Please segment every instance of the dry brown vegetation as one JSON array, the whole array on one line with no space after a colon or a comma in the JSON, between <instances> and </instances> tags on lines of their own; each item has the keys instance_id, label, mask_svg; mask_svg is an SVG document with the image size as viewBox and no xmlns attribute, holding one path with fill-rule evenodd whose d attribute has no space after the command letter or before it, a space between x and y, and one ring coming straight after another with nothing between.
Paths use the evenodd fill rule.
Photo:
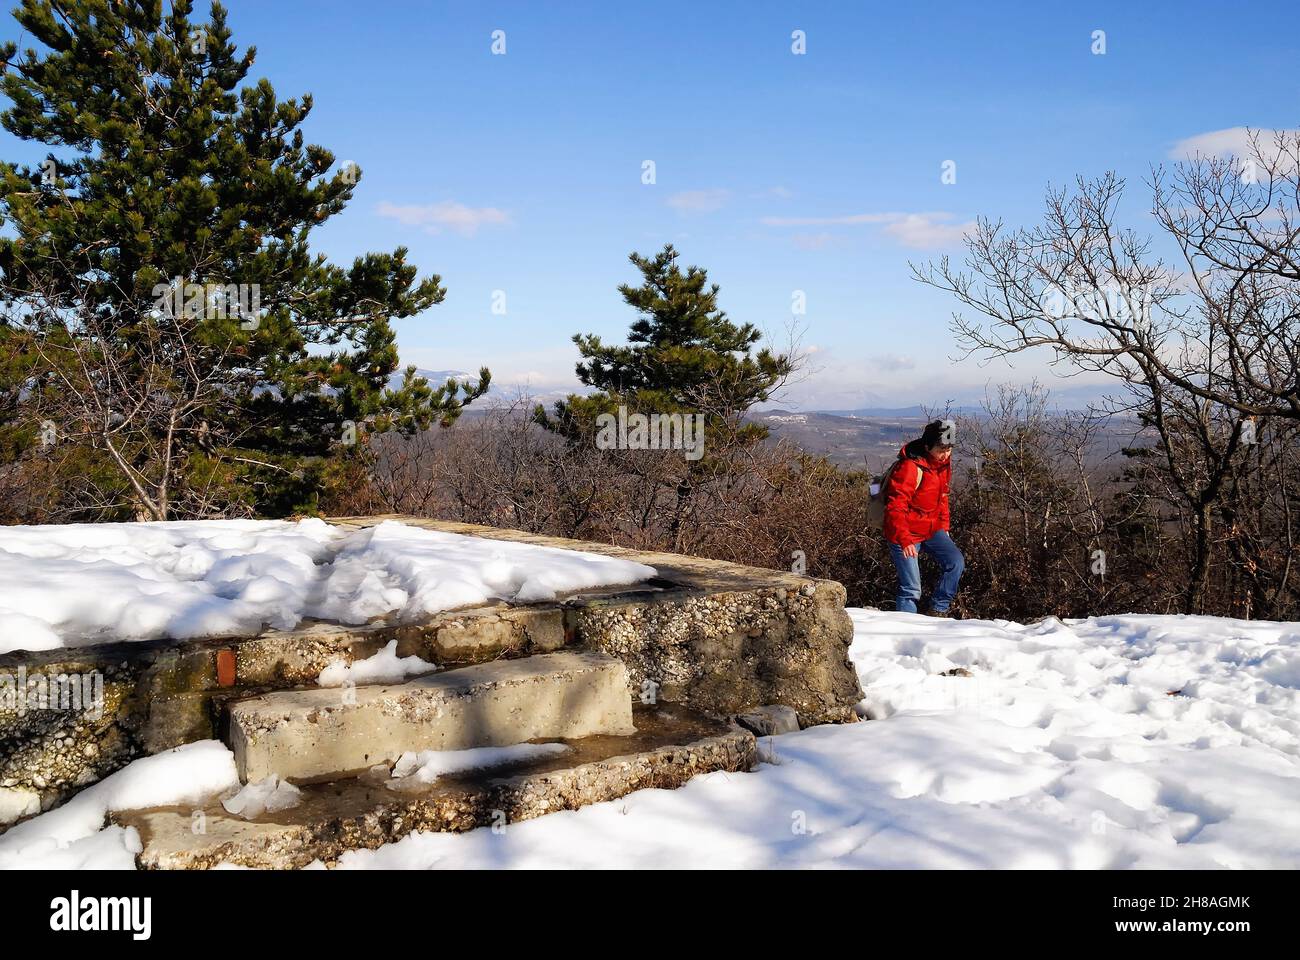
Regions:
<instances>
[{"instance_id":1,"label":"dry brown vegetation","mask_svg":"<svg viewBox=\"0 0 1300 960\"><path fill-rule=\"evenodd\" d=\"M953 535L968 557L959 608L964 615L1016 619L1129 612L1202 612L1244 617L1287 619L1300 617L1300 602L1290 556L1300 484L1291 433L1269 432L1237 459L1212 508L1220 523L1210 549L1208 586L1189 607L1188 581L1198 567L1197 524L1165 471L1157 435L1148 429L1127 454L1097 459L1098 414L1051 412L1043 390L1006 389L990 400L983 415L959 418L959 447L953 497ZM809 574L844 582L852 604L891 607L895 580L886 547L866 522L868 475L844 471L778 441L759 445L709 436L708 475L695 476L680 451L605 451L569 444L528 421L521 405L501 407L449 429L408 437L378 436L370 450L372 465L327 507L334 513L395 512L501 526L653 550L669 549L759 566L791 568L802 561Z\"/></svg>"}]
</instances>

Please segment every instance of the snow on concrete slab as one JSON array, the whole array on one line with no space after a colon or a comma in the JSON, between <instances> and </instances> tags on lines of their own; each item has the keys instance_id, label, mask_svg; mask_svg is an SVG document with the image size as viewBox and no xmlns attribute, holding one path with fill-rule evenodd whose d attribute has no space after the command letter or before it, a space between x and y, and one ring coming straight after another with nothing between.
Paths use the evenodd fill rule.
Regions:
<instances>
[{"instance_id":1,"label":"snow on concrete slab","mask_svg":"<svg viewBox=\"0 0 1300 960\"><path fill-rule=\"evenodd\" d=\"M324 687L341 687L348 685L399 683L408 678L436 671L439 667L414 655L402 657L397 654L397 640L393 639L383 648L369 657L349 663L339 660L329 663L320 673L317 680L318 685Z\"/></svg>"},{"instance_id":2,"label":"snow on concrete slab","mask_svg":"<svg viewBox=\"0 0 1300 960\"><path fill-rule=\"evenodd\" d=\"M320 521L236 521L88 524L0 527L0 653L15 649L39 650L109 639L151 639L168 635L181 638L261 630L263 624L289 628L300 619L309 590L318 577L317 563L327 560L337 531Z\"/></svg>"},{"instance_id":3,"label":"snow on concrete slab","mask_svg":"<svg viewBox=\"0 0 1300 960\"><path fill-rule=\"evenodd\" d=\"M751 774L707 774L674 791L644 790L612 802L467 834L416 834L376 850L348 852L339 865L345 868L819 867L914 868L1300 868L1300 693L1293 668L1300 650L1300 624L1239 621L1204 617L1122 616L1021 625L1002 621L960 621L851 609L857 632L850 652L867 695L862 708L878 719L858 724L815 727L764 740L766 762ZM132 839L117 828L87 834L106 804L97 799L72 830L45 827L67 806L15 828L30 835L74 838L61 863L129 863ZM47 847L16 857L11 833L0 837L0 865L35 866L61 854ZM972 676L944 676L960 666Z\"/></svg>"},{"instance_id":4,"label":"snow on concrete slab","mask_svg":"<svg viewBox=\"0 0 1300 960\"><path fill-rule=\"evenodd\" d=\"M222 800L222 806L227 812L244 819L254 819L266 812L275 812L293 808L301 802L301 789L275 775L260 780L246 784L231 796Z\"/></svg>"},{"instance_id":5,"label":"snow on concrete slab","mask_svg":"<svg viewBox=\"0 0 1300 960\"><path fill-rule=\"evenodd\" d=\"M410 617L478 604L495 597L522 603L552 600L560 593L606 586L635 584L656 576L654 567L593 553L507 541L493 540L414 527L393 520L350 534L336 555L324 591L314 615L347 623L357 623L394 609ZM385 578L399 594L381 599L375 593Z\"/></svg>"},{"instance_id":6,"label":"snow on concrete slab","mask_svg":"<svg viewBox=\"0 0 1300 960\"><path fill-rule=\"evenodd\" d=\"M554 598L560 592L637 583L656 575L651 567L602 555L425 530L390 521L361 531L345 532L314 518L300 521L193 521L0 527L0 652L49 649L109 641L255 634L268 627L289 629L309 617L357 625L378 617L414 618L494 599L529 602Z\"/></svg>"},{"instance_id":7,"label":"snow on concrete slab","mask_svg":"<svg viewBox=\"0 0 1300 960\"><path fill-rule=\"evenodd\" d=\"M241 787L232 753L219 741L199 741L139 759L86 789L61 806L10 828L0 836L0 869L134 869L134 856L143 849L136 829L104 825L108 812L168 805L192 804L197 808L210 797Z\"/></svg>"}]
</instances>

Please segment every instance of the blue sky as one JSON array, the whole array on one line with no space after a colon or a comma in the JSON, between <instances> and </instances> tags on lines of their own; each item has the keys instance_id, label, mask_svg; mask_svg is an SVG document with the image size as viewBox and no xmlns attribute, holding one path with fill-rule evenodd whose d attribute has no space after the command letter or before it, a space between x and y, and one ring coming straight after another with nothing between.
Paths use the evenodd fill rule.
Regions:
<instances>
[{"instance_id":1,"label":"blue sky","mask_svg":"<svg viewBox=\"0 0 1300 960\"><path fill-rule=\"evenodd\" d=\"M1150 229L1143 178L1195 137L1243 126L1274 128L1300 126L1300 13L1294 3L1043 4L583 3L356 2L352 0L229 0L235 41L259 48L252 75L269 77L282 98L311 92L317 102L305 134L364 170L351 207L320 230L316 248L343 261L364 250L406 245L422 271L439 273L449 291L445 303L398 326L403 359L431 369L492 369L499 381L550 390L574 385L575 331L619 340L633 318L615 288L635 277L626 255L675 243L686 261L708 267L732 319L756 323L781 344L793 320L811 352L809 376L789 390L784 406L807 410L972 400L991 383L1049 376L1043 357L1004 364L955 363L949 299L910 280L907 263L959 251L961 227L980 214L1023 225L1037 220L1046 186L1114 169L1130 179L1129 224ZM1056 381L1063 401L1093 392L1078 381ZM792 316L794 290L806 293L807 314ZM506 55L491 52L494 30L505 31ZM794 30L806 32L806 54L791 52ZM1106 54L1092 54L1094 30L1105 30ZM955 162L956 184L941 183L941 164ZM492 313L493 291L505 292L506 314ZM655 161L656 183L641 183L645 160ZM3 134L4 156L26 156Z\"/></svg>"}]
</instances>

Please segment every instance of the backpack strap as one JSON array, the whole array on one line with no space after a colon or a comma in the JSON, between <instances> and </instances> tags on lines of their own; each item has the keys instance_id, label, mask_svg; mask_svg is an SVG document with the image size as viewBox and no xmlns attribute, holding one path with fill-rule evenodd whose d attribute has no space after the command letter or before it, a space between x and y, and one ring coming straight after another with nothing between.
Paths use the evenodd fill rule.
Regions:
<instances>
[{"instance_id":1,"label":"backpack strap","mask_svg":"<svg viewBox=\"0 0 1300 960\"><path fill-rule=\"evenodd\" d=\"M888 483L899 465L903 463L905 458L899 457L893 463L882 478L880 486L880 494L883 498ZM918 474L914 491L918 490L923 478L924 471L922 467L917 463Z\"/></svg>"}]
</instances>

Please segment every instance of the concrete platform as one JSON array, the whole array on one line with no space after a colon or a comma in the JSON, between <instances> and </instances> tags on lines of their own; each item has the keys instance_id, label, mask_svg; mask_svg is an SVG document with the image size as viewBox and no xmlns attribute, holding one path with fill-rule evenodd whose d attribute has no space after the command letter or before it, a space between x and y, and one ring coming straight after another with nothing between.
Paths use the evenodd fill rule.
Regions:
<instances>
[{"instance_id":1,"label":"concrete platform","mask_svg":"<svg viewBox=\"0 0 1300 960\"><path fill-rule=\"evenodd\" d=\"M134 759L195 740L224 737L229 703L278 690L313 688L326 665L368 658L395 639L399 656L416 656L448 668L566 650L589 650L616 657L626 665L629 696L680 704L721 718L775 703L795 710L800 725L854 721L853 707L864 696L847 655L852 629L841 584L777 570L458 523L402 517L332 519L338 526L355 529L391 518L432 530L607 554L655 566L659 576L647 583L571 594L547 602L516 604L502 602L444 612L418 622L381 621L355 626L308 621L291 630L267 630L254 636L116 643L0 655L0 674L46 678L64 674L102 678L103 709L94 713L45 710L0 711L0 822L35 806L46 810Z\"/></svg>"},{"instance_id":2,"label":"concrete platform","mask_svg":"<svg viewBox=\"0 0 1300 960\"><path fill-rule=\"evenodd\" d=\"M570 742L571 752L558 757L443 778L417 792L393 791L380 782L358 778L304 786L300 805L248 821L230 816L217 801L197 811L186 808L162 808L111 814L112 822L138 829L143 845L137 865L154 869L206 869L224 863L260 868L300 868L318 859L331 866L347 850L372 849L417 831L461 832L484 826L509 829L509 824L555 812L615 799L644 788L675 788L699 773L749 771L755 763L756 744L752 733L679 707L636 707L634 736L595 736ZM203 823L202 833L195 833L195 822Z\"/></svg>"},{"instance_id":3,"label":"concrete platform","mask_svg":"<svg viewBox=\"0 0 1300 960\"><path fill-rule=\"evenodd\" d=\"M247 783L275 774L295 782L358 772L380 762L393 762L405 751L450 750L509 745L531 740L576 739L599 734L628 735L634 732L626 669L620 660L596 653L563 652L502 661L428 675L395 685L276 692L230 705L230 742L241 778Z\"/></svg>"}]
</instances>

